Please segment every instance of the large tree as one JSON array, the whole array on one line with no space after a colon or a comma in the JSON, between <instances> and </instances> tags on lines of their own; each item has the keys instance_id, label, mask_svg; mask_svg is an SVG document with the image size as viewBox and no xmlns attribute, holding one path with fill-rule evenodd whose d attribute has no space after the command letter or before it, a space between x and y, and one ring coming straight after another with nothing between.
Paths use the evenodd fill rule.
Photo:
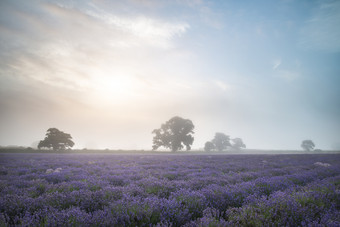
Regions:
<instances>
[{"instance_id":1,"label":"large tree","mask_svg":"<svg viewBox=\"0 0 340 227\"><path fill-rule=\"evenodd\" d=\"M44 148L53 148L53 150L63 150L74 146L74 143L70 134L65 133L61 131L56 128L49 128L47 131L45 138L45 139L40 141L38 145L38 147L39 149Z\"/></svg>"},{"instance_id":2,"label":"large tree","mask_svg":"<svg viewBox=\"0 0 340 227\"><path fill-rule=\"evenodd\" d=\"M169 120L165 123L161 125L161 128L153 130L152 133L155 134L153 141L153 150L155 150L162 146L170 149L174 152L180 150L185 146L186 150L190 150L192 144L194 140L193 133L194 126L191 120L183 118L176 116Z\"/></svg>"},{"instance_id":3,"label":"large tree","mask_svg":"<svg viewBox=\"0 0 340 227\"><path fill-rule=\"evenodd\" d=\"M208 141L205 143L204 150L206 152L210 152L215 149L215 145L210 141Z\"/></svg>"},{"instance_id":4,"label":"large tree","mask_svg":"<svg viewBox=\"0 0 340 227\"><path fill-rule=\"evenodd\" d=\"M312 140L303 140L301 146L305 151L310 151L314 149L315 145Z\"/></svg>"},{"instance_id":5,"label":"large tree","mask_svg":"<svg viewBox=\"0 0 340 227\"><path fill-rule=\"evenodd\" d=\"M242 148L246 148L246 145L244 144L242 139L240 138L234 138L233 140L232 138L233 145L232 143L232 147L238 150Z\"/></svg>"},{"instance_id":6,"label":"large tree","mask_svg":"<svg viewBox=\"0 0 340 227\"><path fill-rule=\"evenodd\" d=\"M217 150L220 151L226 150L227 146L231 146L230 142L230 138L229 136L224 134L225 133L221 133L217 132L215 135L214 140L213 138L212 142Z\"/></svg>"}]
</instances>

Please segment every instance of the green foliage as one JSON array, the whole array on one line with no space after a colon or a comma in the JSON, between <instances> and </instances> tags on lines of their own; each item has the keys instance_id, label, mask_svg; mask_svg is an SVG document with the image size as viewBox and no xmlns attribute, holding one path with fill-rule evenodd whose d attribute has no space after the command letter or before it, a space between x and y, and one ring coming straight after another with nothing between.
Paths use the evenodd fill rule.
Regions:
<instances>
[{"instance_id":1,"label":"green foliage","mask_svg":"<svg viewBox=\"0 0 340 227\"><path fill-rule=\"evenodd\" d=\"M53 128L51 128L47 130L47 131L45 139L40 141L38 145L38 147L39 149L44 148L53 148L53 150L64 150L67 148L75 146L74 145L74 141L73 143L71 135L58 130L59 129Z\"/></svg>"},{"instance_id":2,"label":"green foliage","mask_svg":"<svg viewBox=\"0 0 340 227\"><path fill-rule=\"evenodd\" d=\"M204 150L206 152L210 152L215 149L215 145L211 142L209 141L205 143Z\"/></svg>"},{"instance_id":3,"label":"green foliage","mask_svg":"<svg viewBox=\"0 0 340 227\"><path fill-rule=\"evenodd\" d=\"M315 145L312 140L303 140L301 146L305 151L310 151L314 149Z\"/></svg>"},{"instance_id":4,"label":"green foliage","mask_svg":"<svg viewBox=\"0 0 340 227\"><path fill-rule=\"evenodd\" d=\"M214 139L213 138L212 142L218 151L222 151L226 149L228 147L226 146L231 146L230 142L230 138L229 136L224 134L225 133L218 133L220 132L216 133Z\"/></svg>"},{"instance_id":5,"label":"green foliage","mask_svg":"<svg viewBox=\"0 0 340 227\"><path fill-rule=\"evenodd\" d=\"M234 148L238 150L242 148L246 148L246 145L244 144L242 139L240 138L236 138L232 139L233 144L232 145Z\"/></svg>"},{"instance_id":6,"label":"green foliage","mask_svg":"<svg viewBox=\"0 0 340 227\"><path fill-rule=\"evenodd\" d=\"M155 150L162 146L170 149L174 152L182 149L186 146L186 150L190 150L192 144L194 140L193 133L194 126L191 120L185 119L177 116L172 118L164 124L161 125L161 128L153 130L152 133L155 134L153 141L153 150Z\"/></svg>"}]
</instances>

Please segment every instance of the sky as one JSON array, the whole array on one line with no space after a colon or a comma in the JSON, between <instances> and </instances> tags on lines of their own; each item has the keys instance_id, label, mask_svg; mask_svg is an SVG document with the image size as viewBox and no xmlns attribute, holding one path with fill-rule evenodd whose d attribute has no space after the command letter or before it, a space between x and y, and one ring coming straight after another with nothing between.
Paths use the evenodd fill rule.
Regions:
<instances>
[{"instance_id":1,"label":"sky","mask_svg":"<svg viewBox=\"0 0 340 227\"><path fill-rule=\"evenodd\" d=\"M0 145L36 146L44 137L47 129L53 127L72 135L76 149L152 149L152 131L175 115L191 120L195 126L193 149L199 149L219 131L233 138L241 137L249 149L301 149L301 140L312 139L318 149L340 149L340 1L286 0L271 1L189 0L129 0L121 1L97 0L67 1L31 0L1 0L0 8Z\"/></svg>"}]
</instances>

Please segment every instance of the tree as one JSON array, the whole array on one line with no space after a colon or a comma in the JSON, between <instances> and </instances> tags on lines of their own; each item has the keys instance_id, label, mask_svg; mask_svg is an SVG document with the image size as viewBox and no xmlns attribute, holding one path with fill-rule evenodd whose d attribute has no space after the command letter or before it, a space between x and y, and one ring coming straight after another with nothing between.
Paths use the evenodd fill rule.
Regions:
<instances>
[{"instance_id":1,"label":"tree","mask_svg":"<svg viewBox=\"0 0 340 227\"><path fill-rule=\"evenodd\" d=\"M209 141L205 143L204 151L209 152L213 150L214 148L215 150L215 147L213 143Z\"/></svg>"},{"instance_id":2,"label":"tree","mask_svg":"<svg viewBox=\"0 0 340 227\"><path fill-rule=\"evenodd\" d=\"M176 116L169 120L164 124L162 124L160 129L156 129L151 132L155 135L153 139L153 150L155 150L162 146L170 149L174 152L182 149L186 145L186 150L190 150L192 144L194 140L193 133L194 126L191 120L183 118Z\"/></svg>"},{"instance_id":3,"label":"tree","mask_svg":"<svg viewBox=\"0 0 340 227\"><path fill-rule=\"evenodd\" d=\"M314 149L315 145L312 140L303 140L301 146L305 151L310 151Z\"/></svg>"},{"instance_id":4,"label":"tree","mask_svg":"<svg viewBox=\"0 0 340 227\"><path fill-rule=\"evenodd\" d=\"M71 135L58 130L59 129L53 128L49 128L47 131L45 138L45 139L40 141L38 145L38 149L45 148L53 148L53 150L63 150L67 148L72 147L74 146L74 142L70 139L72 139Z\"/></svg>"},{"instance_id":5,"label":"tree","mask_svg":"<svg viewBox=\"0 0 340 227\"><path fill-rule=\"evenodd\" d=\"M230 141L230 137L226 135L223 133L216 133L214 139L213 138L212 142L218 151L222 151L228 147L226 146L231 146Z\"/></svg>"},{"instance_id":6,"label":"tree","mask_svg":"<svg viewBox=\"0 0 340 227\"><path fill-rule=\"evenodd\" d=\"M243 142L241 138L236 138L232 139L233 144L232 145L232 147L233 147L238 150L241 148L246 148L246 146Z\"/></svg>"}]
</instances>

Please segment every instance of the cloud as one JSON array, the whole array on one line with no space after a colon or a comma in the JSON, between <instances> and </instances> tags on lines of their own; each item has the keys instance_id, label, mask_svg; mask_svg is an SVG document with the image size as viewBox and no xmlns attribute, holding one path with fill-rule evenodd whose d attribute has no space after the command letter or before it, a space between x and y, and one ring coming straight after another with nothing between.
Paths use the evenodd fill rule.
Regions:
<instances>
[{"instance_id":1,"label":"cloud","mask_svg":"<svg viewBox=\"0 0 340 227\"><path fill-rule=\"evenodd\" d=\"M72 134L78 144L95 141L103 147L132 148L131 138L135 138L145 148L150 147L152 139L150 131L174 115L178 115L192 119L197 129L195 146L200 146L218 130L242 136L245 131L250 139L263 124L269 129L278 130L272 126L282 118L270 121L270 111L278 112L284 117L294 106L290 104L292 89L279 82L297 80L308 65L305 59L292 49L280 49L288 47L284 42L276 48L272 48L271 35L266 36L265 46L248 34L248 27L255 28L251 11L243 11L244 15L238 16L239 5L212 1L194 0L137 0L117 1L97 0L73 1L61 0L1 1L0 14L0 111L2 128L0 143L22 143L29 144L40 139L48 127L55 126ZM268 61L274 52L279 54L269 66L277 81L261 78L268 72ZM222 27L225 20L231 23L228 29L214 30ZM270 99L274 100L282 109L275 108ZM297 56L303 64L292 62ZM257 143L253 138L253 143L262 146L259 136ZM306 27L317 24L311 21L306 23ZM273 83L284 90L273 88ZM28 130L20 135L23 128Z\"/></svg>"},{"instance_id":2,"label":"cloud","mask_svg":"<svg viewBox=\"0 0 340 227\"><path fill-rule=\"evenodd\" d=\"M300 74L296 71L296 67L299 67L299 62L295 61L291 67L287 69L283 68L285 67L280 67L282 64L282 60L280 59L275 59L272 63L272 68L274 72L274 76L290 82L295 80L299 78L300 76Z\"/></svg>"},{"instance_id":3,"label":"cloud","mask_svg":"<svg viewBox=\"0 0 340 227\"><path fill-rule=\"evenodd\" d=\"M170 47L175 47L174 39L185 33L190 26L186 23L173 23L146 16L122 16L109 13L93 5L83 7L72 4L35 3L29 7L20 5L6 8L8 15L0 21L0 28L1 32L0 40L7 45L0 45L1 50L0 55L0 73L5 77L11 75L27 83L37 82L49 86L58 87L81 92L89 92L95 85L94 81L109 81L111 85L106 90L112 89L111 96L124 89L116 89L119 83L127 84L126 80L132 77L138 77L138 74L147 74L151 71L160 72L160 67L150 64L158 61L157 51L167 51ZM21 23L14 23L17 19ZM166 56L165 52L162 52L162 56ZM134 85L132 90L136 90ZM16 20L12 19L15 15Z\"/></svg>"},{"instance_id":4,"label":"cloud","mask_svg":"<svg viewBox=\"0 0 340 227\"><path fill-rule=\"evenodd\" d=\"M189 24L184 22L178 23L171 23L167 22L157 19L141 15L132 17L128 17L113 15L104 11L105 10L93 6L91 10L86 10L86 14L98 19L118 30L122 32L126 32L144 41L142 44L156 45L160 47L166 48L171 46L171 40L176 37L179 37L183 34L190 28ZM137 42L131 42L129 46L134 46Z\"/></svg>"},{"instance_id":5,"label":"cloud","mask_svg":"<svg viewBox=\"0 0 340 227\"><path fill-rule=\"evenodd\" d=\"M310 19L306 21L304 26L300 32L300 36L298 44L302 49L329 52L340 52L340 1L322 1L315 11Z\"/></svg>"},{"instance_id":6,"label":"cloud","mask_svg":"<svg viewBox=\"0 0 340 227\"><path fill-rule=\"evenodd\" d=\"M281 63L281 59L277 59L272 62L273 67L272 65L273 70L275 70L280 66L282 62Z\"/></svg>"},{"instance_id":7,"label":"cloud","mask_svg":"<svg viewBox=\"0 0 340 227\"><path fill-rule=\"evenodd\" d=\"M181 49L176 46L177 38L186 33L189 28L188 24L184 22L174 22L151 16L135 15L112 13L91 5L43 3L38 3L24 7L20 5L9 7L6 20L0 21L0 39L4 45L0 45L0 92L6 93L6 89L11 91L10 99L18 95L17 106L32 106L31 112L38 112L47 107L50 111L61 113L66 115L90 109L110 114L100 116L105 121L114 122L113 118L120 119L136 118L148 115L152 112L159 112L158 107L162 107L164 113L173 112L173 106L178 105L177 100L187 96L193 97L197 91L190 70L184 67L191 61L191 57L181 54ZM0 101L5 109L16 110L6 100L6 96L1 96ZM7 23L12 19L21 21L17 24ZM38 94L42 95L43 99L35 99ZM68 101L68 96L72 97L72 101ZM138 112L140 116L131 116ZM22 90L26 93L17 92ZM0 13L5 9L1 8Z\"/></svg>"}]
</instances>

